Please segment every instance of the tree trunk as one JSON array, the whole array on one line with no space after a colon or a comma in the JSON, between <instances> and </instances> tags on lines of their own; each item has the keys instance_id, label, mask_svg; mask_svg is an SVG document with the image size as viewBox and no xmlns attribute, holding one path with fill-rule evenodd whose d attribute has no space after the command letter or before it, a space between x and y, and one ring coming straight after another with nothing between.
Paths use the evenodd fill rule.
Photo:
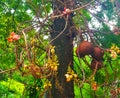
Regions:
<instances>
[{"instance_id":1,"label":"tree trunk","mask_svg":"<svg viewBox=\"0 0 120 98\"><path fill-rule=\"evenodd\" d=\"M74 85L73 81L67 82L66 83L66 79L65 74L67 73L67 69L69 65L72 69L73 67L73 40L71 28L73 25L72 18L70 14L67 21L67 14L66 16L57 18L55 19L54 20L52 27L53 32L51 32L51 40L53 40L52 43L53 46L55 46L56 53L58 57L59 65L58 69L57 82L56 79L53 79L52 82L51 97L49 93L47 96L47 98L74 98ZM59 1L63 2L62 0L58 0L58 1L55 0L53 3L54 7L53 9L55 10L55 14L59 14L58 13L63 11L63 6L65 5L62 5ZM56 10L57 7L57 12ZM67 22L67 26L66 24Z\"/></svg>"}]
</instances>

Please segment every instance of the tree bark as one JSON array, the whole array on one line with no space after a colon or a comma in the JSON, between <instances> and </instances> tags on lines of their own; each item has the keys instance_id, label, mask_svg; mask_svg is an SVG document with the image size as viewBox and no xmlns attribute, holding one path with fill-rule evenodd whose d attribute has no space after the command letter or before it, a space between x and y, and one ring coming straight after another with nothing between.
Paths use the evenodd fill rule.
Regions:
<instances>
[{"instance_id":1,"label":"tree bark","mask_svg":"<svg viewBox=\"0 0 120 98\"><path fill-rule=\"evenodd\" d=\"M54 21L52 27L53 32L51 32L51 40L53 40L52 43L53 46L55 46L56 53L58 58L59 63L57 79L57 83L56 84L56 79L54 79L52 80L52 84L51 95L49 94L48 93L47 98L74 98L74 85L73 81L67 82L66 83L66 79L65 74L67 73L67 69L69 65L72 69L73 67L73 39L72 35L71 26L73 26L72 18L70 14L68 17L68 21L67 18L66 20L67 16L61 17L54 19ZM59 14L58 13L63 11L63 7L63 6L65 6L60 3L63 2L63 0L59 0L57 1L55 0L53 3L54 6L55 14ZM59 11L57 12L55 11L57 10ZM67 27L66 24L66 22L67 23ZM61 2L57 2L60 1L61 1ZM55 9L56 8L57 6L57 9ZM66 29L65 27L66 26Z\"/></svg>"},{"instance_id":2,"label":"tree bark","mask_svg":"<svg viewBox=\"0 0 120 98\"><path fill-rule=\"evenodd\" d=\"M52 94L54 97L52 98L74 98L73 82L72 81L70 82L66 82L65 73L66 75L68 66L71 66L73 69L73 38L65 34L69 34L70 33L69 30L70 27L67 27L67 28L61 36L55 40L54 41L52 44L56 47L56 53L58 57L59 65L60 63L58 70L58 80L60 84L60 85L63 89L63 91L59 91L59 89L56 89L55 85L55 81L54 80L53 84L55 88L52 89ZM55 38L57 34L59 34L64 27L62 26L65 26L65 21L62 17L61 19L59 18L55 20L54 21L54 27L53 31L54 30L57 32L53 32L51 35L53 40Z\"/></svg>"}]
</instances>

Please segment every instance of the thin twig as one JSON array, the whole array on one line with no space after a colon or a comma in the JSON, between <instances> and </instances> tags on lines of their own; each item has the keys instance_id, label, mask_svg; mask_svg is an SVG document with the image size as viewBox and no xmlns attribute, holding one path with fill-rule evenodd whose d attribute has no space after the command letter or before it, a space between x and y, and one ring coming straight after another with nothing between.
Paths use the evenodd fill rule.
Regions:
<instances>
[{"instance_id":1,"label":"thin twig","mask_svg":"<svg viewBox=\"0 0 120 98\"><path fill-rule=\"evenodd\" d=\"M50 41L50 44L61 35L63 34L67 27L68 19L68 14L67 17L64 29L54 38Z\"/></svg>"},{"instance_id":2,"label":"thin twig","mask_svg":"<svg viewBox=\"0 0 120 98\"><path fill-rule=\"evenodd\" d=\"M82 6L72 10L69 11L72 12L73 12L81 9L89 5L95 1L96 0L92 0L92 1ZM58 15L49 17L53 19L58 18L64 16L64 14L60 14Z\"/></svg>"},{"instance_id":3,"label":"thin twig","mask_svg":"<svg viewBox=\"0 0 120 98\"><path fill-rule=\"evenodd\" d=\"M14 68L2 71L0 71L0 75L1 74L14 71L19 69L17 68L19 67L16 67Z\"/></svg>"},{"instance_id":4,"label":"thin twig","mask_svg":"<svg viewBox=\"0 0 120 98\"><path fill-rule=\"evenodd\" d=\"M82 64L80 60L80 56L78 57L79 59L79 61L78 59L81 69L83 78L82 83L79 85L80 89L83 85L85 81L85 74L84 70L82 66Z\"/></svg>"},{"instance_id":5,"label":"thin twig","mask_svg":"<svg viewBox=\"0 0 120 98\"><path fill-rule=\"evenodd\" d=\"M25 33L24 30L22 32L23 34L26 47L27 54L29 62L30 61L31 63L30 55L29 46L28 48L27 38Z\"/></svg>"},{"instance_id":6,"label":"thin twig","mask_svg":"<svg viewBox=\"0 0 120 98\"><path fill-rule=\"evenodd\" d=\"M90 79L85 80L88 82L93 78L96 73L96 72L98 68L98 63L99 65L98 61L95 66L95 68L92 75L88 78Z\"/></svg>"},{"instance_id":7,"label":"thin twig","mask_svg":"<svg viewBox=\"0 0 120 98\"><path fill-rule=\"evenodd\" d=\"M114 24L108 23L110 22L97 16L91 12L89 11L90 14L94 17L99 20L112 26L115 28L116 26Z\"/></svg>"}]
</instances>

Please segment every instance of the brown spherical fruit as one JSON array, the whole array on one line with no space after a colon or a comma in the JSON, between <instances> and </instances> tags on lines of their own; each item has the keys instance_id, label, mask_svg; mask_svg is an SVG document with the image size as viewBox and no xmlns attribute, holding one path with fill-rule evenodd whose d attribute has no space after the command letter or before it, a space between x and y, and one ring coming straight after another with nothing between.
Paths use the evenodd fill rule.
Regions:
<instances>
[{"instance_id":1,"label":"brown spherical fruit","mask_svg":"<svg viewBox=\"0 0 120 98\"><path fill-rule=\"evenodd\" d=\"M102 61L98 61L94 59L91 61L91 66L89 67L93 70L96 70L94 69L99 70L101 67L102 69Z\"/></svg>"},{"instance_id":2,"label":"brown spherical fruit","mask_svg":"<svg viewBox=\"0 0 120 98\"><path fill-rule=\"evenodd\" d=\"M78 57L85 57L83 56L88 55L92 53L94 48L93 49L93 44L87 41L84 41L80 43L76 50L76 53Z\"/></svg>"},{"instance_id":3,"label":"brown spherical fruit","mask_svg":"<svg viewBox=\"0 0 120 98\"><path fill-rule=\"evenodd\" d=\"M104 50L99 47L94 47L94 52L93 50L92 56L93 58L99 61L103 60Z\"/></svg>"}]
</instances>

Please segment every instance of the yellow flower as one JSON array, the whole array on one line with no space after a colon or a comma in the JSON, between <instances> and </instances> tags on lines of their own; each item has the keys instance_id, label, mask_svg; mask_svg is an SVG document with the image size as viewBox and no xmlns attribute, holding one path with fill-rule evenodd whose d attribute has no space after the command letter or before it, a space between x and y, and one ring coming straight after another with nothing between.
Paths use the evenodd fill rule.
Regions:
<instances>
[{"instance_id":1,"label":"yellow flower","mask_svg":"<svg viewBox=\"0 0 120 98\"><path fill-rule=\"evenodd\" d=\"M55 71L57 71L58 67L56 66L52 69Z\"/></svg>"},{"instance_id":2,"label":"yellow flower","mask_svg":"<svg viewBox=\"0 0 120 98\"><path fill-rule=\"evenodd\" d=\"M111 51L111 57L115 59L117 58L117 53L115 51Z\"/></svg>"},{"instance_id":3,"label":"yellow flower","mask_svg":"<svg viewBox=\"0 0 120 98\"><path fill-rule=\"evenodd\" d=\"M43 88L47 88L45 89L52 87L52 85L50 81L48 81L44 84Z\"/></svg>"},{"instance_id":4,"label":"yellow flower","mask_svg":"<svg viewBox=\"0 0 120 98\"><path fill-rule=\"evenodd\" d=\"M77 74L73 74L74 78L77 78Z\"/></svg>"},{"instance_id":5,"label":"yellow flower","mask_svg":"<svg viewBox=\"0 0 120 98\"><path fill-rule=\"evenodd\" d=\"M92 90L97 91L98 87L97 83L95 82L93 82L92 85Z\"/></svg>"},{"instance_id":6,"label":"yellow flower","mask_svg":"<svg viewBox=\"0 0 120 98\"><path fill-rule=\"evenodd\" d=\"M25 70L29 70L29 66L25 64L23 66L24 71Z\"/></svg>"},{"instance_id":7,"label":"yellow flower","mask_svg":"<svg viewBox=\"0 0 120 98\"><path fill-rule=\"evenodd\" d=\"M66 80L68 82L72 80L73 76L69 74L65 74Z\"/></svg>"},{"instance_id":8,"label":"yellow flower","mask_svg":"<svg viewBox=\"0 0 120 98\"><path fill-rule=\"evenodd\" d=\"M51 51L52 54L56 53L55 52L54 48L52 48Z\"/></svg>"}]
</instances>

